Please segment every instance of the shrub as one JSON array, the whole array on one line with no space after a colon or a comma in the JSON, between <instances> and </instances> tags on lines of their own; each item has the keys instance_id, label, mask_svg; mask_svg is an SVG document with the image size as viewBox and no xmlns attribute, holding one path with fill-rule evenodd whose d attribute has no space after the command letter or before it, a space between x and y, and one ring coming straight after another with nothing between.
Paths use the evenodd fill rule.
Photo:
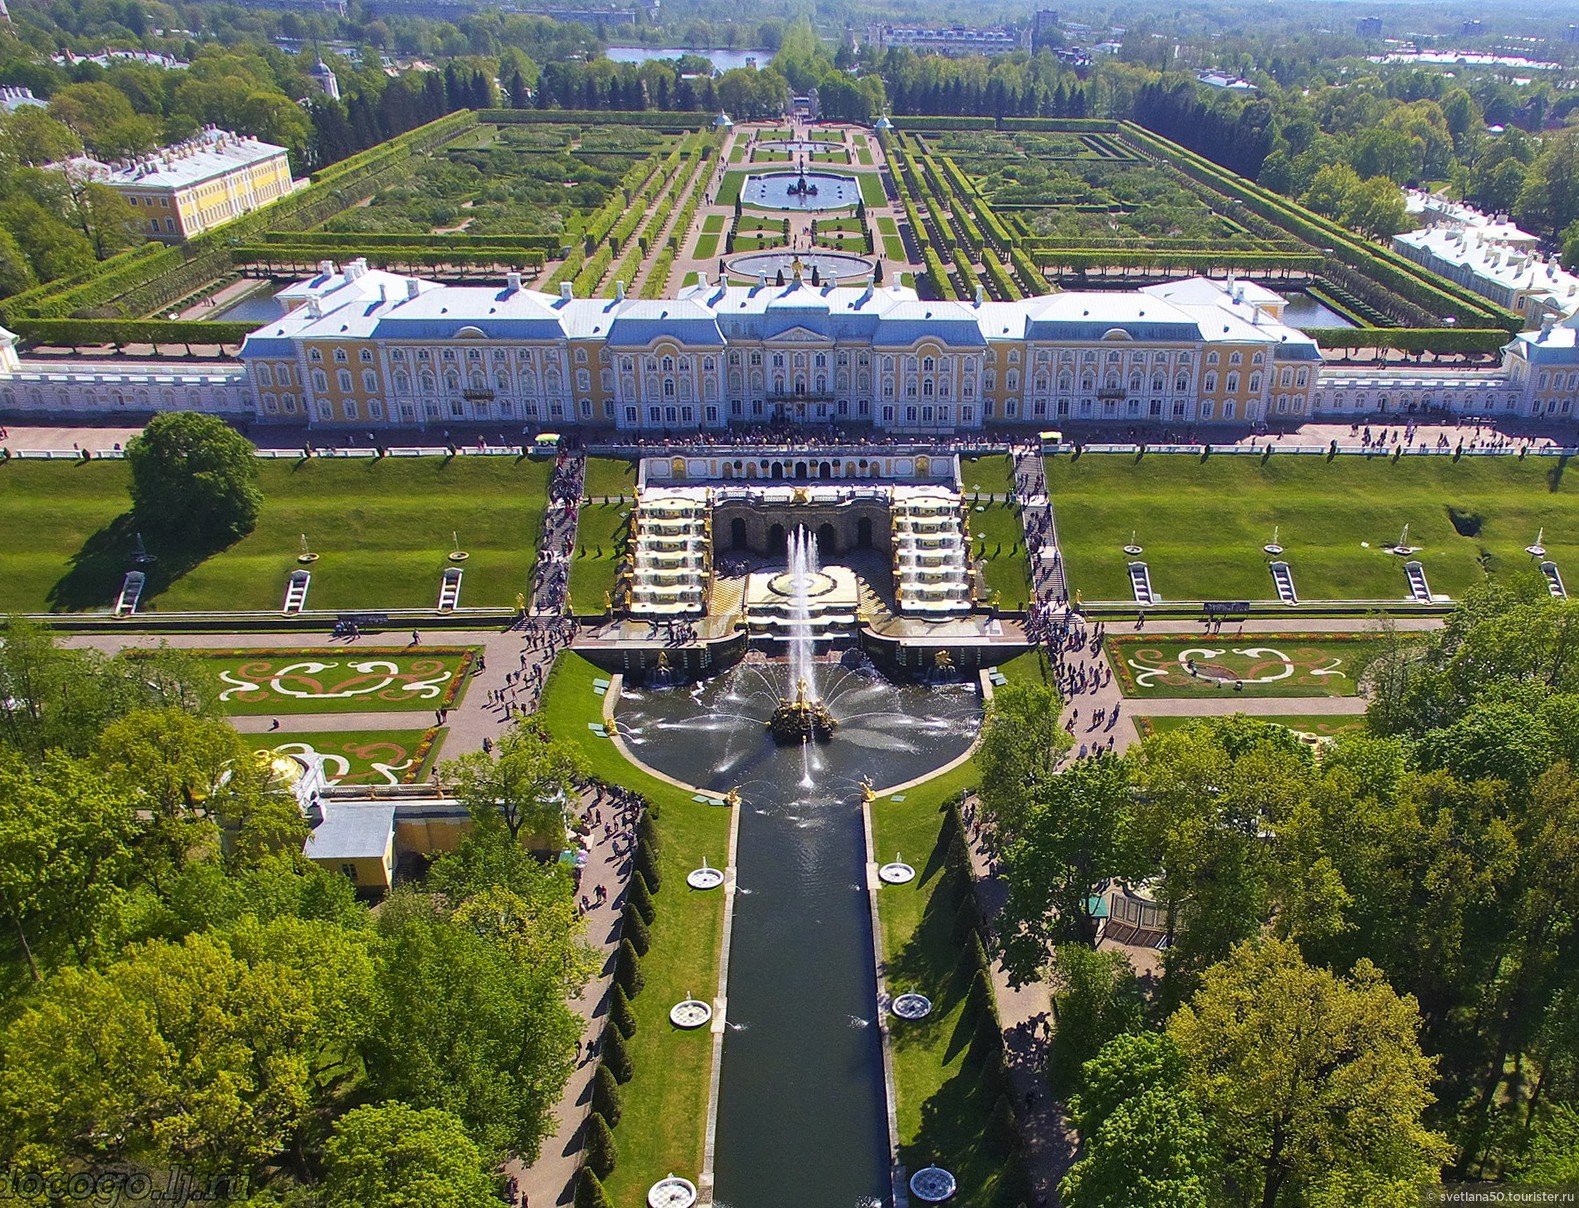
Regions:
<instances>
[{"instance_id":1,"label":"shrub","mask_svg":"<svg viewBox=\"0 0 1579 1208\"><path fill-rule=\"evenodd\" d=\"M1014 1152L1021 1144L1021 1136L1017 1119L1008 1094L1002 1092L996 1100L989 1119L988 1134L990 1140L1000 1152L1006 1154Z\"/></svg>"},{"instance_id":2,"label":"shrub","mask_svg":"<svg viewBox=\"0 0 1579 1208\"><path fill-rule=\"evenodd\" d=\"M612 1204L599 1179L590 1169L583 1169L578 1180L574 1203L576 1208L612 1208Z\"/></svg>"},{"instance_id":3,"label":"shrub","mask_svg":"<svg viewBox=\"0 0 1579 1208\"><path fill-rule=\"evenodd\" d=\"M650 949L650 932L638 909L628 904L623 914L622 923L623 934L632 944L639 957L644 957Z\"/></svg>"},{"instance_id":4,"label":"shrub","mask_svg":"<svg viewBox=\"0 0 1579 1208\"><path fill-rule=\"evenodd\" d=\"M633 998L639 995L645 984L645 975L641 967L640 959L632 942L627 938L622 940L619 949L615 978L616 984L622 986L629 997Z\"/></svg>"},{"instance_id":5,"label":"shrub","mask_svg":"<svg viewBox=\"0 0 1579 1208\"><path fill-rule=\"evenodd\" d=\"M617 1146L610 1126L600 1113L593 1112L588 1119L585 1142L586 1162L588 1168L599 1179L607 1177L617 1166Z\"/></svg>"},{"instance_id":6,"label":"shrub","mask_svg":"<svg viewBox=\"0 0 1579 1208\"><path fill-rule=\"evenodd\" d=\"M617 1127L622 1114L621 1096L618 1082L605 1064L600 1063L595 1072L592 1085L592 1105L593 1111L603 1116L609 1123L611 1127Z\"/></svg>"},{"instance_id":7,"label":"shrub","mask_svg":"<svg viewBox=\"0 0 1579 1208\"><path fill-rule=\"evenodd\" d=\"M610 1020L617 1027L623 1038L629 1039L636 1033L638 1025L631 1002L623 987L615 983L611 992Z\"/></svg>"},{"instance_id":8,"label":"shrub","mask_svg":"<svg viewBox=\"0 0 1579 1208\"><path fill-rule=\"evenodd\" d=\"M634 1067L624 1040L617 1028L605 1028L602 1039L602 1060L614 1079L621 1084L628 1083L633 1075Z\"/></svg>"},{"instance_id":9,"label":"shrub","mask_svg":"<svg viewBox=\"0 0 1579 1208\"><path fill-rule=\"evenodd\" d=\"M644 879L650 892L655 893L661 889L661 876L658 869L657 854L653 847L639 839L636 848L635 872Z\"/></svg>"},{"instance_id":10,"label":"shrub","mask_svg":"<svg viewBox=\"0 0 1579 1208\"><path fill-rule=\"evenodd\" d=\"M628 894L628 903L635 908L645 922L651 925L656 915L656 906L646 878L639 870L631 879Z\"/></svg>"}]
</instances>

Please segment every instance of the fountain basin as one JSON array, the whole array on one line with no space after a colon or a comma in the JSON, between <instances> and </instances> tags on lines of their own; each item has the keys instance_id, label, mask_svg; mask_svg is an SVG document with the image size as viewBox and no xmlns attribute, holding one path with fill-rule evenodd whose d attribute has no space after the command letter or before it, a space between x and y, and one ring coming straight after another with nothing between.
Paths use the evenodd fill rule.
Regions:
<instances>
[{"instance_id":1,"label":"fountain basin","mask_svg":"<svg viewBox=\"0 0 1579 1208\"><path fill-rule=\"evenodd\" d=\"M762 209L822 211L853 208L860 199L859 183L853 177L817 172L781 172L749 176L741 190L740 198L743 206ZM805 192L800 188L804 181Z\"/></svg>"},{"instance_id":2,"label":"fountain basin","mask_svg":"<svg viewBox=\"0 0 1579 1208\"><path fill-rule=\"evenodd\" d=\"M912 865L899 861L883 864L878 871L879 879L888 884L892 885L905 884L915 879L916 872Z\"/></svg>"},{"instance_id":3,"label":"fountain basin","mask_svg":"<svg viewBox=\"0 0 1579 1208\"><path fill-rule=\"evenodd\" d=\"M687 876L687 882L690 887L696 890L703 891L714 889L722 885L724 881L724 874L722 870L706 867L691 871Z\"/></svg>"},{"instance_id":4,"label":"fountain basin","mask_svg":"<svg viewBox=\"0 0 1579 1208\"><path fill-rule=\"evenodd\" d=\"M705 1026L712 1018L712 1008L707 1003L693 999L687 999L673 1006L669 1014L671 1022L675 1027L685 1030L693 1030Z\"/></svg>"},{"instance_id":5,"label":"fountain basin","mask_svg":"<svg viewBox=\"0 0 1579 1208\"><path fill-rule=\"evenodd\" d=\"M894 998L890 1005L891 1013L904 1020L919 1020L930 1014L933 1008L931 1000L925 996L917 993L905 993Z\"/></svg>"},{"instance_id":6,"label":"fountain basin","mask_svg":"<svg viewBox=\"0 0 1579 1208\"><path fill-rule=\"evenodd\" d=\"M911 1178L909 1184L912 1195L919 1200L929 1203L937 1203L951 1198L957 1190L957 1183L954 1176L946 1170L932 1165L916 1172Z\"/></svg>"},{"instance_id":7,"label":"fountain basin","mask_svg":"<svg viewBox=\"0 0 1579 1208\"><path fill-rule=\"evenodd\" d=\"M672 1174L650 1187L646 1201L650 1208L692 1208L697 1198L697 1188L688 1180Z\"/></svg>"}]
</instances>

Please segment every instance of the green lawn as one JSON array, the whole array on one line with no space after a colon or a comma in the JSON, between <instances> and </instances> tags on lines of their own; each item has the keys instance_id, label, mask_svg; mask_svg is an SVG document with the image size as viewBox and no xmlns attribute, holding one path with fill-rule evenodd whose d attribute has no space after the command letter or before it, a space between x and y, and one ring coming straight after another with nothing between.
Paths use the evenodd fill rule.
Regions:
<instances>
[{"instance_id":1,"label":"green lawn","mask_svg":"<svg viewBox=\"0 0 1579 1208\"><path fill-rule=\"evenodd\" d=\"M966 493L994 494L1008 496L1014 490L1013 469L1010 457L1004 453L995 455L961 456L960 469L963 488Z\"/></svg>"},{"instance_id":2,"label":"green lawn","mask_svg":"<svg viewBox=\"0 0 1579 1208\"><path fill-rule=\"evenodd\" d=\"M872 807L873 844L879 863L901 856L919 870L917 879L906 885L882 887L877 900L890 994L915 990L934 1001L934 1013L919 1024L892 1020L895 1091L902 1159L911 1171L935 1161L954 1172L962 1187L971 1189L960 1202L983 1207L1018 1203L1010 1180L1004 1178L1004 1158L986 1137L984 1125L995 1104L986 1100L979 1069L965 1056L972 1028L961 1021L971 971L955 933L954 893L947 887L940 841L944 803L976 784L977 770L972 760L953 771L906 792L903 803L882 797ZM1032 651L1000 667L1009 680L1041 679L1038 656Z\"/></svg>"},{"instance_id":3,"label":"green lawn","mask_svg":"<svg viewBox=\"0 0 1579 1208\"><path fill-rule=\"evenodd\" d=\"M1017 509L1006 503L973 505L968 515L972 557L985 561L985 577L989 591L998 591L1001 608L1013 610L1026 608L1029 598L1028 567L1023 528Z\"/></svg>"},{"instance_id":4,"label":"green lawn","mask_svg":"<svg viewBox=\"0 0 1579 1208\"><path fill-rule=\"evenodd\" d=\"M659 806L657 825L662 837L662 887L656 896L657 918L651 929L652 948L643 963L646 987L633 1003L639 1028L627 1045L637 1072L622 1094L623 1116L616 1132L620 1163L605 1184L613 1204L642 1204L650 1184L672 1171L695 1180L701 1169L711 1063L711 1035L707 1029L684 1033L669 1025L667 1010L688 993L710 1000L717 984L724 901L722 892L698 893L688 890L683 877L705 857L713 867L726 867L731 813L725 808L695 804L688 794L646 774L624 760L610 741L592 734L587 725L602 720L603 698L594 693L593 679L608 677L578 655L561 654L546 686L539 714L553 732L580 745L595 775L642 792Z\"/></svg>"},{"instance_id":5,"label":"green lawn","mask_svg":"<svg viewBox=\"0 0 1579 1208\"><path fill-rule=\"evenodd\" d=\"M587 497L602 497L621 496L634 498L635 494L638 467L635 461L621 458L595 456L587 458L587 462L583 494Z\"/></svg>"},{"instance_id":6,"label":"green lawn","mask_svg":"<svg viewBox=\"0 0 1579 1208\"><path fill-rule=\"evenodd\" d=\"M403 647L351 644L334 647L301 648L292 650L242 649L222 652L193 651L193 659L213 677L223 711L233 716L380 712L402 710L432 711L453 705L460 697L475 657L472 648L448 646Z\"/></svg>"},{"instance_id":7,"label":"green lawn","mask_svg":"<svg viewBox=\"0 0 1579 1208\"><path fill-rule=\"evenodd\" d=\"M885 257L902 262L908 259L899 233L897 223L892 217L883 215L876 218L879 233L882 238Z\"/></svg>"},{"instance_id":8,"label":"green lawn","mask_svg":"<svg viewBox=\"0 0 1579 1208\"><path fill-rule=\"evenodd\" d=\"M716 255L722 234L725 217L719 214L710 214L704 217L694 250L694 258L701 260L710 259Z\"/></svg>"},{"instance_id":9,"label":"green lawn","mask_svg":"<svg viewBox=\"0 0 1579 1208\"><path fill-rule=\"evenodd\" d=\"M570 593L574 607L581 614L602 612L604 593L613 591L620 554L624 547L630 505L615 503L583 506L578 516L577 549L571 562Z\"/></svg>"},{"instance_id":10,"label":"green lawn","mask_svg":"<svg viewBox=\"0 0 1579 1208\"><path fill-rule=\"evenodd\" d=\"M1358 691L1352 672L1374 640L1367 635L1259 636L1222 636L1128 636L1108 638L1108 652L1125 697L1182 697L1235 695L1291 697L1352 696ZM1188 670L1193 661L1195 675Z\"/></svg>"},{"instance_id":11,"label":"green lawn","mask_svg":"<svg viewBox=\"0 0 1579 1208\"><path fill-rule=\"evenodd\" d=\"M720 206L731 207L739 200L741 190L744 184L747 174L744 170L731 169L725 172L721 181L715 200L715 204Z\"/></svg>"},{"instance_id":12,"label":"green lawn","mask_svg":"<svg viewBox=\"0 0 1579 1208\"><path fill-rule=\"evenodd\" d=\"M868 141L863 138L856 138L855 147L857 159L860 165L871 166L875 163Z\"/></svg>"},{"instance_id":13,"label":"green lawn","mask_svg":"<svg viewBox=\"0 0 1579 1208\"><path fill-rule=\"evenodd\" d=\"M1570 482L1557 458L1476 457L1454 462L1448 457L1375 458L1274 455L1264 463L1255 456L1129 455L1050 457L1046 465L1069 582L1089 600L1131 600L1123 548L1134 531L1156 590L1164 600L1276 598L1263 547L1276 527L1301 600L1402 600L1408 595L1401 559L1382 548L1397 542L1406 522L1433 591L1459 597L1483 579L1482 556L1495 573L1524 570L1531 560L1522 552L1544 525L1549 553L1562 567L1579 569L1579 478Z\"/></svg>"},{"instance_id":14,"label":"green lawn","mask_svg":"<svg viewBox=\"0 0 1579 1208\"><path fill-rule=\"evenodd\" d=\"M264 506L255 531L223 550L162 549L149 540L160 558L151 565L142 607L163 610L270 610L279 608L304 535L320 558L313 566L308 608L354 610L435 606L454 532L471 556L464 566L461 605L508 605L524 587L535 556L551 462L502 457L272 460L259 463ZM136 527L128 512L128 467L123 462L12 462L0 464L0 611L76 611L109 608L129 565Z\"/></svg>"},{"instance_id":15,"label":"green lawn","mask_svg":"<svg viewBox=\"0 0 1579 1208\"><path fill-rule=\"evenodd\" d=\"M1367 726L1363 715L1287 715L1265 716L1258 715L1253 719L1272 724L1281 725L1305 734L1312 734L1322 737L1335 737L1363 732ZM1176 730L1203 719L1198 717L1174 716L1138 716L1133 719L1143 738Z\"/></svg>"},{"instance_id":16,"label":"green lawn","mask_svg":"<svg viewBox=\"0 0 1579 1208\"><path fill-rule=\"evenodd\" d=\"M318 754L324 758L325 776L333 783L343 785L386 785L419 782L437 761L439 749L447 729L397 731L306 732L287 727L277 731L247 737L259 752L274 751L293 755Z\"/></svg>"}]
</instances>

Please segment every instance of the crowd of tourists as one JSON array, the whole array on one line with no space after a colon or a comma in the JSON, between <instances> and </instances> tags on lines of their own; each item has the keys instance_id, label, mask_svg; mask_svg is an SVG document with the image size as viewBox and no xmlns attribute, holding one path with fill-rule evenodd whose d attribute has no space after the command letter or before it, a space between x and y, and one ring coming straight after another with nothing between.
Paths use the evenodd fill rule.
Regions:
<instances>
[{"instance_id":1,"label":"crowd of tourists","mask_svg":"<svg viewBox=\"0 0 1579 1208\"><path fill-rule=\"evenodd\" d=\"M549 486L537 561L532 572L532 610L539 614L562 614L567 603L571 556L574 551L578 518L578 507L584 483L586 460L583 454L562 449L557 457Z\"/></svg>"}]
</instances>

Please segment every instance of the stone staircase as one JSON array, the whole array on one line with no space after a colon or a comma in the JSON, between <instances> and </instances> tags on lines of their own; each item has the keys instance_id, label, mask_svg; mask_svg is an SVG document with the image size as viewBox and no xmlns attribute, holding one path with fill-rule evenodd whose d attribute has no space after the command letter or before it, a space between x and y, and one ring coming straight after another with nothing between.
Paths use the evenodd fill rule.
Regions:
<instances>
[{"instance_id":1,"label":"stone staircase","mask_svg":"<svg viewBox=\"0 0 1579 1208\"><path fill-rule=\"evenodd\" d=\"M1054 508L1048 492L1042 459L1038 453L1021 448L1012 454L1015 487L1028 552L1034 597L1057 598L1068 594L1065 570L1058 544Z\"/></svg>"}]
</instances>

